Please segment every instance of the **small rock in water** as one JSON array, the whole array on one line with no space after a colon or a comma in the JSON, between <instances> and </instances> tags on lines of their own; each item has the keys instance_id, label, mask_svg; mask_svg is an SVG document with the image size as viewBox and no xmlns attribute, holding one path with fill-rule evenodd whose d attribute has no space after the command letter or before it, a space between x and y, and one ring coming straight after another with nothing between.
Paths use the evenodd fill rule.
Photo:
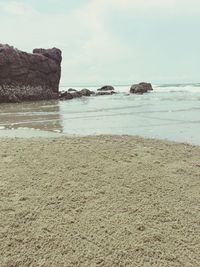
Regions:
<instances>
[{"instance_id":1,"label":"small rock in water","mask_svg":"<svg viewBox=\"0 0 200 267\"><path fill-rule=\"evenodd\" d=\"M72 94L66 91L67 92L61 92L59 96L60 100L66 100L73 99L73 98Z\"/></svg>"},{"instance_id":2,"label":"small rock in water","mask_svg":"<svg viewBox=\"0 0 200 267\"><path fill-rule=\"evenodd\" d=\"M94 94L94 92L89 90L90 89L83 89L79 91L78 91L74 89L70 88L70 89L67 90L69 91L64 91L60 92L59 97L60 100L69 100L75 98L80 98L84 96L89 96L93 94Z\"/></svg>"},{"instance_id":3,"label":"small rock in water","mask_svg":"<svg viewBox=\"0 0 200 267\"><path fill-rule=\"evenodd\" d=\"M115 90L113 86L107 85L102 87L98 89L96 90L98 91L114 91Z\"/></svg>"},{"instance_id":4,"label":"small rock in water","mask_svg":"<svg viewBox=\"0 0 200 267\"><path fill-rule=\"evenodd\" d=\"M149 91L153 90L151 83L147 83L143 82L141 83L132 85L130 89L130 93L139 94L147 93Z\"/></svg>"},{"instance_id":5,"label":"small rock in water","mask_svg":"<svg viewBox=\"0 0 200 267\"><path fill-rule=\"evenodd\" d=\"M95 93L91 91L88 89L84 89L86 88L82 89L82 90L78 92L83 96L91 96L89 95L93 94Z\"/></svg>"}]
</instances>

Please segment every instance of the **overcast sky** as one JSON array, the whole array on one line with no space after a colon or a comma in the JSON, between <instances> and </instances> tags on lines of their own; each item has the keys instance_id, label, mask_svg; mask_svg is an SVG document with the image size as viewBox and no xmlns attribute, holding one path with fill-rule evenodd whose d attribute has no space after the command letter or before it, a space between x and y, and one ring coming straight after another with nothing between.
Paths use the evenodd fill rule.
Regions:
<instances>
[{"instance_id":1,"label":"overcast sky","mask_svg":"<svg viewBox=\"0 0 200 267\"><path fill-rule=\"evenodd\" d=\"M127 84L142 81L148 81L154 83L189 82L200 82L200 0L24 0L18 1L0 0L0 28L1 43L7 43L23 50L30 52L35 48L40 47L44 48L57 47L63 51L62 74L61 84L72 85L102 84L106 83L117 84Z\"/></svg>"}]
</instances>

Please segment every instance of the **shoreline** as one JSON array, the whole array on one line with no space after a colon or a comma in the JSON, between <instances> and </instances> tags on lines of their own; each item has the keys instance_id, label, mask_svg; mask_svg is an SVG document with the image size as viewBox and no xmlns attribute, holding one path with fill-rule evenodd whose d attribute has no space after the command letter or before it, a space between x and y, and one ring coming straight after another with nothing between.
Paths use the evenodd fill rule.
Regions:
<instances>
[{"instance_id":1,"label":"shoreline","mask_svg":"<svg viewBox=\"0 0 200 267\"><path fill-rule=\"evenodd\" d=\"M56 139L74 139L79 138L77 139L84 138L99 138L104 137L117 138L124 137L143 140L167 143L172 144L188 145L194 147L199 147L200 149L200 144L198 144L187 142L172 140L166 139L168 138L162 139L160 138L148 137L137 135L130 135L126 134L122 135L116 134L98 134L84 135L68 134L56 131L49 131L30 128L24 128L20 129L10 129L8 130L0 129L0 141L3 140L10 139L39 140L43 140L47 139L51 140L55 138ZM7 136L4 134L1 135L1 131L2 133L3 131L9 133L19 133L19 135L17 134L8 134ZM24 134L29 134L29 136L23 136L22 134L24 131Z\"/></svg>"},{"instance_id":2,"label":"shoreline","mask_svg":"<svg viewBox=\"0 0 200 267\"><path fill-rule=\"evenodd\" d=\"M22 266L75 266L149 266L197 266L200 261L199 252L199 238L200 226L199 222L200 166L200 147L182 143L128 136L119 136L101 135L96 136L61 138L33 138L29 139L17 138L0 138L0 189L1 193L0 242L0 263L1 267Z\"/></svg>"}]
</instances>

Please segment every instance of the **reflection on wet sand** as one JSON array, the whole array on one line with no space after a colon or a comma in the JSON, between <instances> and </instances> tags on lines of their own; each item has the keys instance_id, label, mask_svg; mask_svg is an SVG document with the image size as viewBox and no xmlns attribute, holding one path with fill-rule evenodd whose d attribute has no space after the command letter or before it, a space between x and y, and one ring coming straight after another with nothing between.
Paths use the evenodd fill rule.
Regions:
<instances>
[{"instance_id":1,"label":"reflection on wet sand","mask_svg":"<svg viewBox=\"0 0 200 267\"><path fill-rule=\"evenodd\" d=\"M27 102L15 104L0 104L0 129L12 129L29 128L38 130L51 131L62 132L62 126L60 122L59 102L55 100L51 101Z\"/></svg>"}]
</instances>

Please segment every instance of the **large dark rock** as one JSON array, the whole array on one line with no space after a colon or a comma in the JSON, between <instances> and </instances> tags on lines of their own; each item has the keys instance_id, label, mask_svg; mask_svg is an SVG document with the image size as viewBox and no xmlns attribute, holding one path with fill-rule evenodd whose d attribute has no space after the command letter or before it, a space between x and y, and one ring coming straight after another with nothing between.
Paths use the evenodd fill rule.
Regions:
<instances>
[{"instance_id":1,"label":"large dark rock","mask_svg":"<svg viewBox=\"0 0 200 267\"><path fill-rule=\"evenodd\" d=\"M142 94L147 92L151 90L153 90L151 83L147 83L143 82L141 83L132 85L130 89L130 93L138 94Z\"/></svg>"},{"instance_id":2,"label":"large dark rock","mask_svg":"<svg viewBox=\"0 0 200 267\"><path fill-rule=\"evenodd\" d=\"M61 73L61 62L62 58L60 50L56 48L50 49L34 49L33 54L24 52L14 48L8 45L0 45L0 102L17 102L27 100L34 100L57 99L59 95L59 84Z\"/></svg>"},{"instance_id":3,"label":"large dark rock","mask_svg":"<svg viewBox=\"0 0 200 267\"><path fill-rule=\"evenodd\" d=\"M107 85L102 87L98 89L96 90L98 91L114 91L114 87L109 85Z\"/></svg>"}]
</instances>

